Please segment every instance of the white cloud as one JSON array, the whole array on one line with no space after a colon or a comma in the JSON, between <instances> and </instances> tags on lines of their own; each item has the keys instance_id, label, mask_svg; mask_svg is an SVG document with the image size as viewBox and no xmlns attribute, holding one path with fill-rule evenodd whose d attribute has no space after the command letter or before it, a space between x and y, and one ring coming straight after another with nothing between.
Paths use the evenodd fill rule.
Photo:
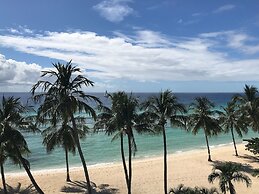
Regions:
<instances>
[{"instance_id":1,"label":"white cloud","mask_svg":"<svg viewBox=\"0 0 259 194\"><path fill-rule=\"evenodd\" d=\"M18 28L7 28L6 31L7 31L13 34L17 34L21 35L28 34L33 34L33 31L26 26L23 26L19 25ZM4 31L5 31L5 30L1 30Z\"/></svg>"},{"instance_id":2,"label":"white cloud","mask_svg":"<svg viewBox=\"0 0 259 194\"><path fill-rule=\"evenodd\" d=\"M40 66L34 63L30 64L28 64L24 62L20 62L10 59L6 59L5 56L0 54L0 90L3 91L22 91L26 90L29 91L30 87L37 81L40 75L40 71L43 69Z\"/></svg>"},{"instance_id":3,"label":"white cloud","mask_svg":"<svg viewBox=\"0 0 259 194\"><path fill-rule=\"evenodd\" d=\"M237 6L230 4L226 4L228 5L224 5L220 7L213 11L213 13L218 13L231 10L235 8Z\"/></svg>"},{"instance_id":4,"label":"white cloud","mask_svg":"<svg viewBox=\"0 0 259 194\"><path fill-rule=\"evenodd\" d=\"M258 54L259 52L259 40L245 33L236 31L222 31L220 32L214 32L201 34L200 36L204 38L215 39L221 44L226 46L227 47L238 50L243 53L246 54Z\"/></svg>"},{"instance_id":5,"label":"white cloud","mask_svg":"<svg viewBox=\"0 0 259 194\"><path fill-rule=\"evenodd\" d=\"M234 60L227 57L225 52L215 49L221 40L217 37L223 37L227 40L233 36L227 35L235 32L218 32L203 34L197 37L186 38L180 37L175 38L166 36L158 32L146 30L138 30L132 35L116 33L114 37L100 36L93 32L51 32L30 36L0 35L0 46L12 48L18 51L39 56L47 57L55 59L67 61L71 59L84 70L86 69L87 77L94 80L102 80L103 82L96 83L98 87L105 87L105 81L109 82L115 79L121 79L139 81L185 81L197 80L226 81L259 80L259 58L250 58ZM19 74L16 66L16 78L10 81L7 77L3 78L9 82L16 80L21 82L30 83L35 81L26 81L28 78L28 72ZM243 45L244 37L236 38L236 44L232 45L226 44L230 47L238 46L238 42ZM35 68L29 75L39 75L32 72L39 72L41 68L36 65L29 65ZM13 73L5 66L5 72ZM29 67L26 63L21 67ZM89 73L87 69L93 70ZM15 61L8 61L13 64ZM27 71L31 68L26 68Z\"/></svg>"},{"instance_id":6,"label":"white cloud","mask_svg":"<svg viewBox=\"0 0 259 194\"><path fill-rule=\"evenodd\" d=\"M100 3L94 6L94 9L100 12L101 16L108 20L108 21L115 22L121 22L127 16L133 13L134 10L130 7L129 7L127 3L131 2L131 0L105 0Z\"/></svg>"}]
</instances>

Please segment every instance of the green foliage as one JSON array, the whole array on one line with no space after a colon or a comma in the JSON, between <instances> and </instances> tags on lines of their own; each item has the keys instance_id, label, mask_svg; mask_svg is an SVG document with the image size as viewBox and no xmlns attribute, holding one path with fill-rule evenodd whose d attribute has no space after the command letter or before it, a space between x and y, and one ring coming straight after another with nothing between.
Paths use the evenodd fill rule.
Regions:
<instances>
[{"instance_id":1,"label":"green foliage","mask_svg":"<svg viewBox=\"0 0 259 194\"><path fill-rule=\"evenodd\" d=\"M224 194L226 191L230 191L230 194L236 194L236 192L233 184L232 181L237 182L243 182L245 183L247 187L251 186L251 179L246 175L242 173L242 169L243 171L241 164L230 162L221 162L223 163L215 164L214 164L212 173L208 176L208 180L211 184L212 183L217 179L219 180L219 185L220 189Z\"/></svg>"},{"instance_id":2,"label":"green foliage","mask_svg":"<svg viewBox=\"0 0 259 194\"><path fill-rule=\"evenodd\" d=\"M179 185L178 186L178 187L170 189L169 194L219 194L219 193L216 188L210 188L210 189L203 187L194 187L194 188L183 186L185 185L181 184Z\"/></svg>"},{"instance_id":3,"label":"green foliage","mask_svg":"<svg viewBox=\"0 0 259 194\"><path fill-rule=\"evenodd\" d=\"M257 138L245 139L243 140L249 142L245 145L246 149L247 150L251 152L255 155L259 154L259 138L255 137Z\"/></svg>"}]
</instances>

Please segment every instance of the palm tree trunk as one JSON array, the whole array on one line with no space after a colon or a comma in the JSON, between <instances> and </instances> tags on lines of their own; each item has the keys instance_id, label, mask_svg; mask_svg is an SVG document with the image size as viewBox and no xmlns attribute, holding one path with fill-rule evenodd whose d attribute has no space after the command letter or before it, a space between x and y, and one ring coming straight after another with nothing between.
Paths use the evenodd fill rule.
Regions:
<instances>
[{"instance_id":1,"label":"palm tree trunk","mask_svg":"<svg viewBox=\"0 0 259 194\"><path fill-rule=\"evenodd\" d=\"M128 133L128 142L129 158L129 163L128 167L129 171L128 184L128 194L131 194L131 188L132 172L132 154L131 137Z\"/></svg>"},{"instance_id":2,"label":"palm tree trunk","mask_svg":"<svg viewBox=\"0 0 259 194\"><path fill-rule=\"evenodd\" d=\"M230 194L236 194L234 187L234 186L231 181L228 181L229 186L229 190Z\"/></svg>"},{"instance_id":3,"label":"palm tree trunk","mask_svg":"<svg viewBox=\"0 0 259 194\"><path fill-rule=\"evenodd\" d=\"M121 153L123 165L126 182L127 186L128 189L128 185L129 181L127 168L125 158L124 151L123 136L122 132L120 136L121 140Z\"/></svg>"},{"instance_id":4,"label":"palm tree trunk","mask_svg":"<svg viewBox=\"0 0 259 194\"><path fill-rule=\"evenodd\" d=\"M1 165L1 173L3 186L4 194L7 194L6 181L5 182L4 168L2 162Z\"/></svg>"},{"instance_id":5,"label":"palm tree trunk","mask_svg":"<svg viewBox=\"0 0 259 194\"><path fill-rule=\"evenodd\" d=\"M211 158L210 149L207 135L206 134L205 132L206 146L207 144L208 156L208 161L211 162L212 161Z\"/></svg>"},{"instance_id":6,"label":"palm tree trunk","mask_svg":"<svg viewBox=\"0 0 259 194\"><path fill-rule=\"evenodd\" d=\"M38 185L35 180L32 174L31 173L29 168L25 161L25 160L22 156L20 152L16 146L16 148L18 157L24 168L32 183L35 188L39 194L44 194L44 193Z\"/></svg>"},{"instance_id":7,"label":"palm tree trunk","mask_svg":"<svg viewBox=\"0 0 259 194\"><path fill-rule=\"evenodd\" d=\"M66 181L69 182L71 182L69 173L69 169L68 156L68 151L66 147L65 149L65 156L66 162L67 176Z\"/></svg>"},{"instance_id":8,"label":"palm tree trunk","mask_svg":"<svg viewBox=\"0 0 259 194\"><path fill-rule=\"evenodd\" d=\"M238 154L235 141L233 129L232 127L231 130L232 138L233 142L236 156L238 156Z\"/></svg>"},{"instance_id":9,"label":"palm tree trunk","mask_svg":"<svg viewBox=\"0 0 259 194\"><path fill-rule=\"evenodd\" d=\"M167 194L167 148L166 137L165 128L163 125L163 136L164 152L164 193Z\"/></svg>"},{"instance_id":10,"label":"palm tree trunk","mask_svg":"<svg viewBox=\"0 0 259 194\"><path fill-rule=\"evenodd\" d=\"M88 172L86 164L83 153L81 147L78 135L77 130L75 119L72 113L71 114L71 119L73 127L73 135L75 139L76 144L78 151L83 167L86 180L87 186L88 194L92 194L92 190L90 182L90 178Z\"/></svg>"}]
</instances>

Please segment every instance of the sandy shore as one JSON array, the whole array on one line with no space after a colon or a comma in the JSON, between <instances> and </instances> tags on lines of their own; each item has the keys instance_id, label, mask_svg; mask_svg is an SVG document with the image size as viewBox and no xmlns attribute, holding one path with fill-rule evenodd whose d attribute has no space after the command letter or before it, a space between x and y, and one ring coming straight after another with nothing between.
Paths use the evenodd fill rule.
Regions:
<instances>
[{"instance_id":1,"label":"sandy shore","mask_svg":"<svg viewBox=\"0 0 259 194\"><path fill-rule=\"evenodd\" d=\"M211 171L213 163L207 162L207 150L199 150L169 155L168 160L168 187L175 187L179 184L182 183L188 186L197 186L214 187L218 188L218 182L211 184L208 183L207 178ZM133 174L132 193L137 194L159 194L163 193L163 160L162 156L157 158L153 158L140 160L134 160L133 165ZM83 189L80 183L84 180L83 176L83 172L81 168L75 168L71 170L71 178L74 182L68 185L65 181L65 170L37 171L33 172L36 180L46 194L67 193L83 193ZM97 185L97 193L107 194L118 193L122 194L127 193L122 166L122 163L103 166L90 167L89 170L91 180ZM242 163L244 165L248 165L248 168L259 168L259 161L255 162L251 156L254 156L249 152L245 150L243 144L238 145L239 157L234 156L233 145L228 146L213 148L211 150L213 162L224 161L230 161ZM9 174L6 176L8 184L15 188L19 181L25 189L30 183L28 177L23 173L21 174ZM248 188L242 183L235 184L237 192L238 193L258 194L259 186L259 178L255 178L249 175L252 180L252 187ZM62 187L65 191L61 191Z\"/></svg>"}]
</instances>

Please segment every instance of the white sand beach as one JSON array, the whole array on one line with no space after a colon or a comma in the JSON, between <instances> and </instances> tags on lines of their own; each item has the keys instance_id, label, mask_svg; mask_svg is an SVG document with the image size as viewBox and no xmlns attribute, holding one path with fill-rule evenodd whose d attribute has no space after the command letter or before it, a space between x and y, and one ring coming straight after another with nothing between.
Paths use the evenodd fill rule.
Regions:
<instances>
[{"instance_id":1,"label":"white sand beach","mask_svg":"<svg viewBox=\"0 0 259 194\"><path fill-rule=\"evenodd\" d=\"M175 187L179 184L183 183L184 185L193 187L197 186L214 187L218 188L218 181L213 184L208 183L207 177L211 172L213 163L214 162L225 161L231 161L241 163L249 168L259 168L259 162L254 160L252 153L245 150L244 144L238 144L239 157L234 156L234 151L232 145L214 148L211 149L212 158L212 162L207 162L207 150L198 150L169 155L168 160L168 187ZM151 158L138 160L134 160L133 165L133 173L132 194L159 194L163 193L163 157L158 157L156 158ZM73 182L70 184L66 183L65 178L65 170L59 170L33 171L36 180L46 194L69 193L83 193L83 189L80 183L84 181L83 170L80 168L73 168L71 171L71 178ZM90 178L96 184L98 193L116 193L123 194L127 193L123 170L121 162L120 163L101 166L94 166L89 168ZM6 174L7 183L13 187L17 186L19 181L24 189L31 184L25 173L19 173L17 174ZM242 183L235 184L236 191L241 194L245 193L252 194L258 194L259 182L259 178L256 178L249 175L252 180L252 185L249 189ZM66 187L65 191L63 193L60 189Z\"/></svg>"}]
</instances>

